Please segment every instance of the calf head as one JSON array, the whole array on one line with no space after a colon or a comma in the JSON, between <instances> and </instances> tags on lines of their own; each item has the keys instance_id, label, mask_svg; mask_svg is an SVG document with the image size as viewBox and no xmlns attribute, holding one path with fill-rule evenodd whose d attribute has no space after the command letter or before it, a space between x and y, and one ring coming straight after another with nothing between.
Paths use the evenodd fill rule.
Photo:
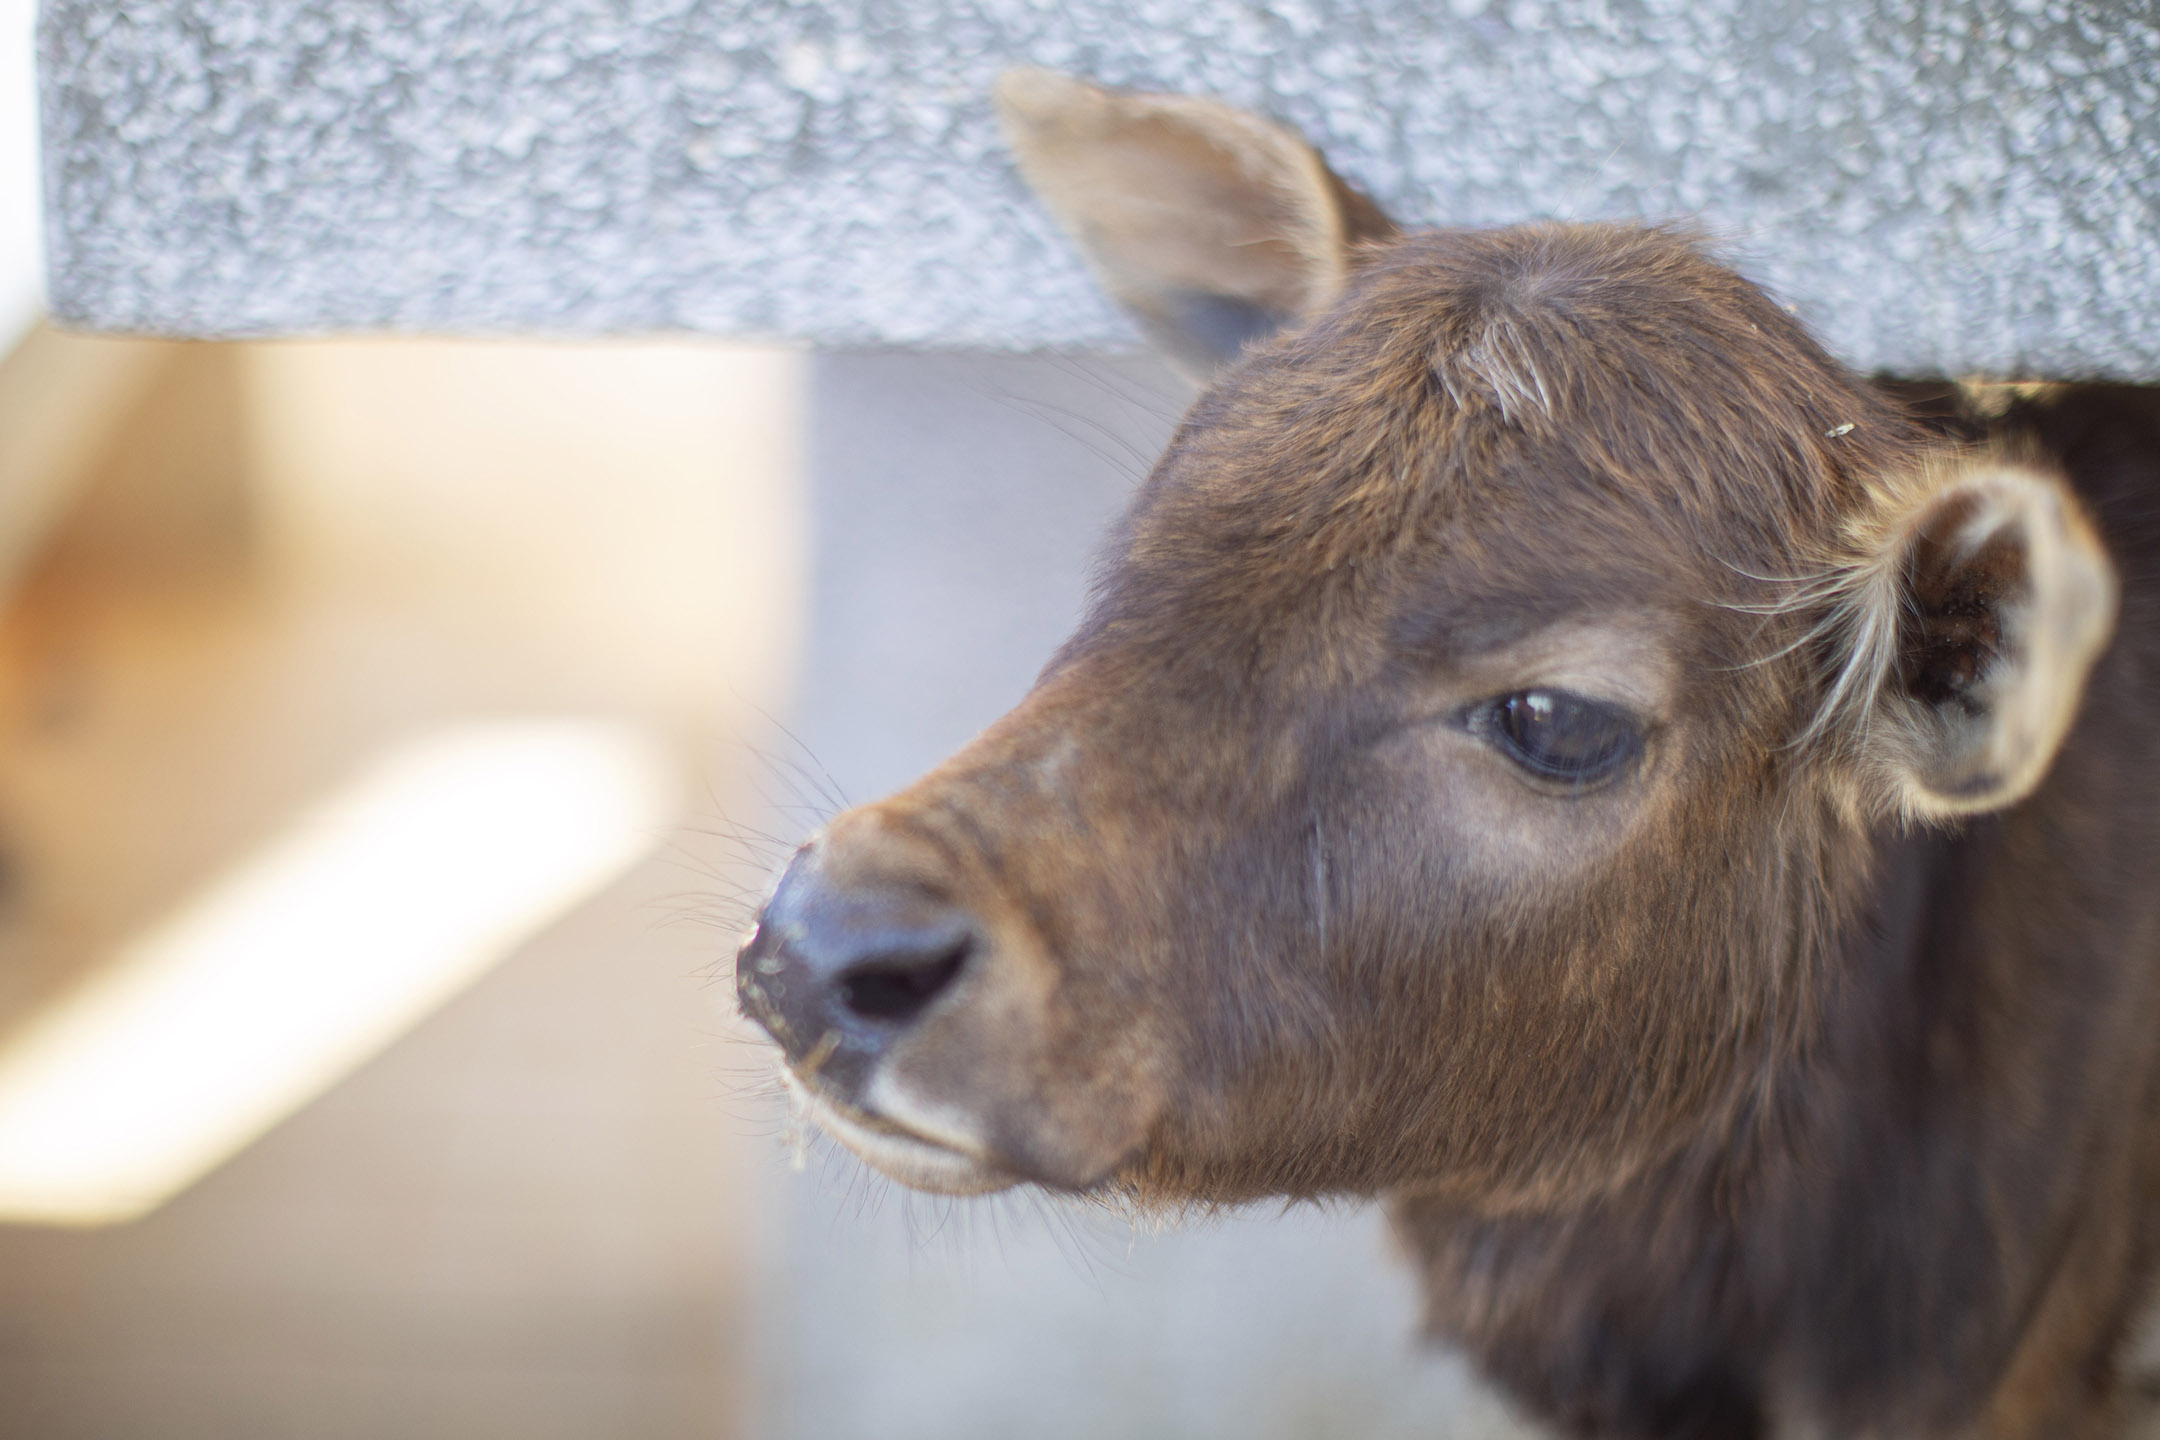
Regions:
<instances>
[{"instance_id":1,"label":"calf head","mask_svg":"<svg viewBox=\"0 0 2160 1440\"><path fill-rule=\"evenodd\" d=\"M737 960L741 1003L784 1047L791 1083L819 1121L876 1167L914 1186L965 1193L1022 1182L1198 1202L1419 1188L1498 1208L1591 1193L1731 1123L1783 1055L1805 1048L1882 825L1938 822L2015 803L2042 780L2113 620L2113 572L2064 485L2018 456L1938 450L1900 411L1828 359L1784 310L1670 230L1560 225L1403 235L1287 131L1206 100L1124 95L1034 72L1009 78L999 98L1023 169L1117 293L1193 367L1220 365L1112 539L1086 619L1019 706L916 785L839 817L795 855Z\"/></svg>"}]
</instances>

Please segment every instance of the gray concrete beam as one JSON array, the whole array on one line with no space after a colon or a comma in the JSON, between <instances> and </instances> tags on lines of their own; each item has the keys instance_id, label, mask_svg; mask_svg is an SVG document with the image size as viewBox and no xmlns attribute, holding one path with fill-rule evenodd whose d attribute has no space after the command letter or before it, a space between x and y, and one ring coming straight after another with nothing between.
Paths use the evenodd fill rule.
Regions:
<instances>
[{"instance_id":1,"label":"gray concrete beam","mask_svg":"<svg viewBox=\"0 0 2160 1440\"><path fill-rule=\"evenodd\" d=\"M1131 338L1009 169L985 97L1006 65L1050 64L1114 83L1212 91L1293 122L1406 220L1484 225L1540 216L1694 219L1859 366L1905 372L2160 378L2160 11L2150 1L1442 0L954 0L733 4L696 0L176 0L154 5L45 0L41 46L53 304L65 321L98 328L221 336L345 330L586 333L683 329L840 342L1037 347L1118 344Z\"/></svg>"}]
</instances>

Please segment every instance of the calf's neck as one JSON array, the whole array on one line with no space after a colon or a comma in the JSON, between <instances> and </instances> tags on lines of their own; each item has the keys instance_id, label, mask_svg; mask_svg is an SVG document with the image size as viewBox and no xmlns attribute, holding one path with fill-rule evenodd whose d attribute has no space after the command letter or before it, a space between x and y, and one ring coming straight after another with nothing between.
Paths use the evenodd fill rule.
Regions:
<instances>
[{"instance_id":1,"label":"calf's neck","mask_svg":"<svg viewBox=\"0 0 2160 1440\"><path fill-rule=\"evenodd\" d=\"M789 1082L818 1121L880 1171L952 1194L1027 1184L1166 1207L1285 1197L1379 1196L1422 1276L1429 1322L1537 1414L1583 1436L2086 1436L2119 1423L2118 1359L2153 1270L2160 1125L2160 414L2140 391L2069 387L1925 393L1865 383L1828 358L1787 311L1676 231L1586 224L1404 233L1279 126L1204 99L1124 94L1024 71L999 96L1022 169L1118 299L1207 385L1109 543L1085 619L1016 709L908 790L841 815L794 856L737 960L740 1001L784 1048Z\"/></svg>"}]
</instances>

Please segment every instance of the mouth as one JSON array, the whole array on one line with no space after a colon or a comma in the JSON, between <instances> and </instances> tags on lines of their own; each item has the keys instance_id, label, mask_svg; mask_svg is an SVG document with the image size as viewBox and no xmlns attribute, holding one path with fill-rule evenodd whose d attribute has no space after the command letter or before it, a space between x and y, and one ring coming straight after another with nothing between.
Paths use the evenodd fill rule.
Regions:
<instances>
[{"instance_id":1,"label":"mouth","mask_svg":"<svg viewBox=\"0 0 2160 1440\"><path fill-rule=\"evenodd\" d=\"M794 1107L874 1169L911 1188L944 1195L965 1196L986 1194L1012 1187L1021 1181L976 1150L903 1127L886 1117L837 1103L800 1079L790 1067L782 1066L780 1072Z\"/></svg>"}]
</instances>

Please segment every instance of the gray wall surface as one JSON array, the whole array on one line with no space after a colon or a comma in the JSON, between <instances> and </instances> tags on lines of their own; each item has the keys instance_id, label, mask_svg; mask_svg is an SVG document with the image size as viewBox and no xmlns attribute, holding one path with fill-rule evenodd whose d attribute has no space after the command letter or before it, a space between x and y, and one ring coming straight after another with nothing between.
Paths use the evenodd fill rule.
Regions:
<instances>
[{"instance_id":1,"label":"gray wall surface","mask_svg":"<svg viewBox=\"0 0 2160 1440\"><path fill-rule=\"evenodd\" d=\"M1528 1440L1530 1434L1453 1359L1418 1344L1413 1291L1373 1210L1273 1209L1158 1234L1026 1194L960 1202L904 1193L825 1142L792 1174L775 1145L755 1248L762 1261L751 1312L752 1435L764 1440L1454 1440ZM814 610L793 733L857 803L909 782L1015 701L1079 616L1088 558L1185 397L1153 361L829 353L813 367Z\"/></svg>"},{"instance_id":2,"label":"gray wall surface","mask_svg":"<svg viewBox=\"0 0 2160 1440\"><path fill-rule=\"evenodd\" d=\"M229 336L353 329L602 332L680 328L854 342L1053 347L1130 339L1008 166L985 99L994 76L1013 63L1048 64L1114 83L1214 92L1289 120L1406 220L1486 225L1534 217L1699 219L1735 260L1799 309L1847 361L1892 372L2160 378L2160 7L2148 0L1890 0L1822 5L1795 0L932 0L902 7L863 0L731 4L698 0L46 0L40 32L53 308L79 326Z\"/></svg>"}]
</instances>

